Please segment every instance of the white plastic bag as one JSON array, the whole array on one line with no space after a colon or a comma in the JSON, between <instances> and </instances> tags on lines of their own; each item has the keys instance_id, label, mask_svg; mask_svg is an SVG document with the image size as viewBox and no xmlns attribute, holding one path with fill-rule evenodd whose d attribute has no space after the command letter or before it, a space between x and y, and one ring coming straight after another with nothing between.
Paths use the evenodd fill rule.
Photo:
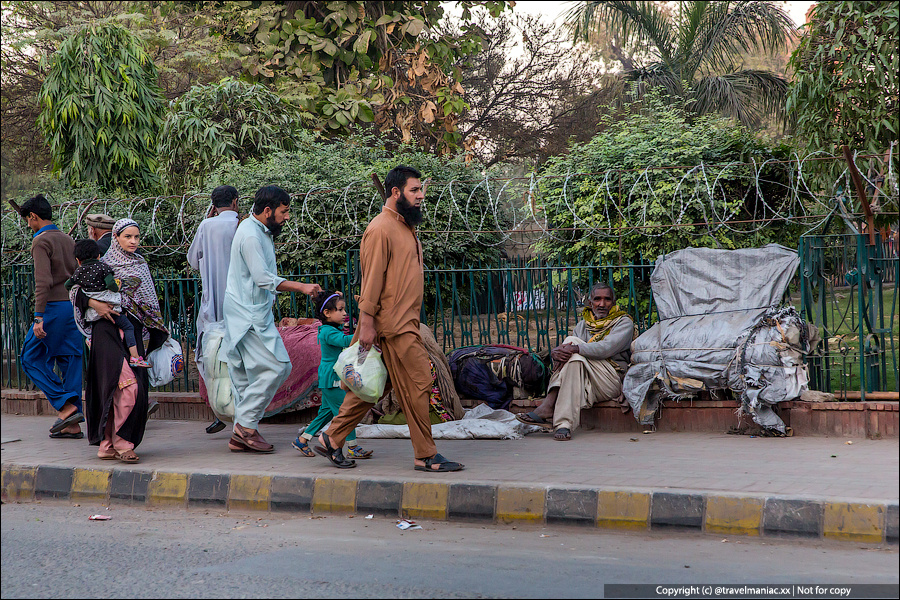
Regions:
<instances>
[{"instance_id":1,"label":"white plastic bag","mask_svg":"<svg viewBox=\"0 0 900 600\"><path fill-rule=\"evenodd\" d=\"M380 351L374 347L367 352L360 352L360 347L358 341L341 352L335 365L334 370L344 384L362 400L373 403L377 402L383 394L388 374L383 362Z\"/></svg>"},{"instance_id":2,"label":"white plastic bag","mask_svg":"<svg viewBox=\"0 0 900 600\"><path fill-rule=\"evenodd\" d=\"M162 386L167 384L174 380L175 376L182 372L184 368L184 358L181 346L173 337L169 336L161 347L151 352L147 357L152 366L149 370L149 381L151 386L156 387Z\"/></svg>"},{"instance_id":3,"label":"white plastic bag","mask_svg":"<svg viewBox=\"0 0 900 600\"><path fill-rule=\"evenodd\" d=\"M218 358L220 348L225 336L225 323L220 320L208 325L203 333L200 352L197 359L199 370L206 386L210 408L219 420L225 422L233 422L234 414L234 406L228 364Z\"/></svg>"}]
</instances>

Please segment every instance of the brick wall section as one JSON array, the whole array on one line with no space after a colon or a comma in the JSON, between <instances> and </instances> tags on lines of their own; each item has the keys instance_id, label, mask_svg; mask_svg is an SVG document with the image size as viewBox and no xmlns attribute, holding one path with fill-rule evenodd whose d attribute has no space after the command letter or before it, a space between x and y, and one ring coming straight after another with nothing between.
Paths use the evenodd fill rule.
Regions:
<instances>
[{"instance_id":1,"label":"brick wall section","mask_svg":"<svg viewBox=\"0 0 900 600\"><path fill-rule=\"evenodd\" d=\"M784 420L798 436L823 436L880 439L900 437L900 402L891 401L863 402L829 402L817 403L794 401L779 404L779 409ZM685 400L666 402L656 423L658 430L678 432L723 432L734 426L752 423L747 416L737 416L738 402L717 400ZM151 392L150 398L160 403L160 409L151 417L155 419L213 421L214 414L196 393ZM614 402L605 402L582 412L582 428L604 432L641 432L642 428L630 413L623 413ZM2 389L2 412L6 414L34 415L54 415L55 411L40 392L9 389ZM515 414L531 411L538 402L528 399L514 401L510 408ZM463 398L462 403L467 408L478 404L475 400Z\"/></svg>"},{"instance_id":2,"label":"brick wall section","mask_svg":"<svg viewBox=\"0 0 900 600\"><path fill-rule=\"evenodd\" d=\"M826 436L876 439L895 438L900 434L898 423L900 416L900 402L835 402L815 403L795 401L789 403L790 423L795 435L806 436Z\"/></svg>"}]
</instances>

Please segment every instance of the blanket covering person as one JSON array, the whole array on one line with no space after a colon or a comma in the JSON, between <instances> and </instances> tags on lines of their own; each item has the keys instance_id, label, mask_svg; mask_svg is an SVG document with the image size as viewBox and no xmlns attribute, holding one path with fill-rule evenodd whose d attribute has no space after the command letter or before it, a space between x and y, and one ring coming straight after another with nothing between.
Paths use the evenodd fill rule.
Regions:
<instances>
[{"instance_id":1,"label":"blanket covering person","mask_svg":"<svg viewBox=\"0 0 900 600\"><path fill-rule=\"evenodd\" d=\"M462 419L466 411L462 405L455 387L448 359L437 342L431 329L424 323L420 323L420 334L431 363L432 386L430 394L430 419L432 424ZM369 424L376 420L370 417L376 417L378 423L387 424L407 424L406 418L402 413L401 403L394 390L390 390L373 408L373 415L364 419L364 423Z\"/></svg>"}]
</instances>

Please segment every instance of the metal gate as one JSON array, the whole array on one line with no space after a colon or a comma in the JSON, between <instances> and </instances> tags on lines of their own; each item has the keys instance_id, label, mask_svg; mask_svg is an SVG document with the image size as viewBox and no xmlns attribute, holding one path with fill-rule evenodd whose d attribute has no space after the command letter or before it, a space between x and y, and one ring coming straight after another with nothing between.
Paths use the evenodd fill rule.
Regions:
<instances>
[{"instance_id":1,"label":"metal gate","mask_svg":"<svg viewBox=\"0 0 900 600\"><path fill-rule=\"evenodd\" d=\"M867 234L806 235L800 239L800 303L805 319L818 327L822 341L817 352L808 358L812 389L837 393L846 398L853 398L858 390L860 400L865 400L867 392L894 392L898 391L898 293L900 270L896 236L883 241L877 233L872 245Z\"/></svg>"}]
</instances>

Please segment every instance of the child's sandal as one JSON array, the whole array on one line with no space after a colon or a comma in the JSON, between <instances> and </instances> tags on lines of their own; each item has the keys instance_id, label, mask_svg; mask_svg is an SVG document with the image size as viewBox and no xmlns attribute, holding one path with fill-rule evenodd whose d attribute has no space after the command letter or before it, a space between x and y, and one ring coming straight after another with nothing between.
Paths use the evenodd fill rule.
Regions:
<instances>
[{"instance_id":1,"label":"child's sandal","mask_svg":"<svg viewBox=\"0 0 900 600\"><path fill-rule=\"evenodd\" d=\"M129 366L133 367L146 368L151 368L152 365L142 357L131 357L129 360Z\"/></svg>"},{"instance_id":2,"label":"child's sandal","mask_svg":"<svg viewBox=\"0 0 900 600\"><path fill-rule=\"evenodd\" d=\"M291 445L297 450L305 457L315 457L315 453L310 449L307 443L301 441L300 436L293 441Z\"/></svg>"},{"instance_id":3,"label":"child's sandal","mask_svg":"<svg viewBox=\"0 0 900 600\"><path fill-rule=\"evenodd\" d=\"M357 459L368 459L373 455L374 451L370 450L366 450L357 444L353 446L348 447L347 456L348 458Z\"/></svg>"}]
</instances>

